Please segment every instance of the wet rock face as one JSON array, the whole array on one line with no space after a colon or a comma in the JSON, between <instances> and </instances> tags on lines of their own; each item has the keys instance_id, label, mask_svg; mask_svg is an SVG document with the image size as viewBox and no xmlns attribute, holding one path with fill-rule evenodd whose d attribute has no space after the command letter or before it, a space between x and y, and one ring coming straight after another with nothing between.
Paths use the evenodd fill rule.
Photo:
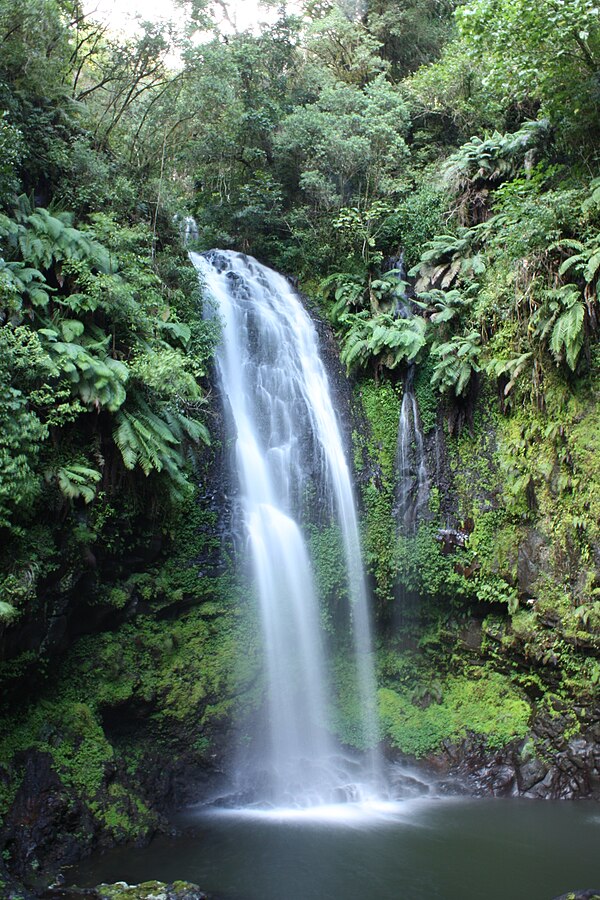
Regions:
<instances>
[{"instance_id":1,"label":"wet rock face","mask_svg":"<svg viewBox=\"0 0 600 900\"><path fill-rule=\"evenodd\" d=\"M53 873L80 860L86 853L106 849L118 842L115 837L92 812L91 807L65 785L54 767L53 759L49 753L36 750L28 750L15 759L15 765L23 766L23 776L19 789L3 823L1 845L8 861L6 874L0 869L0 876L19 882L15 898L32 896L22 889L21 881L29 886L41 872ZM149 814L136 830L135 839L138 844L148 843L162 822L158 815ZM107 798L116 773L114 767L107 770L97 798ZM125 794L123 810L133 822L136 812L135 800Z\"/></svg>"},{"instance_id":2,"label":"wet rock face","mask_svg":"<svg viewBox=\"0 0 600 900\"><path fill-rule=\"evenodd\" d=\"M50 868L59 864L74 862L80 855L81 834L85 831L93 832L95 828L91 816L86 815L86 810L67 793L52 765L50 754L39 752L32 752L26 755L24 778L4 825L4 848L10 854L12 875L25 879L41 864Z\"/></svg>"},{"instance_id":3,"label":"wet rock face","mask_svg":"<svg viewBox=\"0 0 600 900\"><path fill-rule=\"evenodd\" d=\"M521 596L529 597L536 596L535 586L541 572L548 568L549 560L549 549L547 539L539 532L534 529L530 529L521 541L518 548L517 571L517 576L519 591Z\"/></svg>"},{"instance_id":4,"label":"wet rock face","mask_svg":"<svg viewBox=\"0 0 600 900\"><path fill-rule=\"evenodd\" d=\"M91 900L209 900L206 894L202 892L198 886L187 882L179 881L169 884L153 881L135 885L129 885L124 882L119 882L112 885L103 884L95 888L87 889L53 887L38 895L39 900Z\"/></svg>"},{"instance_id":5,"label":"wet rock face","mask_svg":"<svg viewBox=\"0 0 600 900\"><path fill-rule=\"evenodd\" d=\"M569 740L564 739L564 721L557 719L540 719L534 723L532 736L495 752L486 751L475 738L468 739L459 746L446 746L443 756L436 759L436 764L464 781L470 791L478 795L509 796L536 799L600 799L600 746L598 742L600 723L595 723L586 731Z\"/></svg>"}]
</instances>

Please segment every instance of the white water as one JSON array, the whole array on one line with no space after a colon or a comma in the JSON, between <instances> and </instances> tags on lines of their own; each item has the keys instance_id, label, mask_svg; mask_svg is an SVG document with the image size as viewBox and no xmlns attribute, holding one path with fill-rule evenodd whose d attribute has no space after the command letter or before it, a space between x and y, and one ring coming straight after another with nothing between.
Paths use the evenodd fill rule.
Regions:
<instances>
[{"instance_id":1,"label":"white water","mask_svg":"<svg viewBox=\"0 0 600 900\"><path fill-rule=\"evenodd\" d=\"M399 423L397 457L398 479L398 514L397 519L401 531L406 534L414 534L420 515L426 511L429 496L430 479L427 469L423 437L417 403L413 388L414 370L411 366L406 375Z\"/></svg>"},{"instance_id":2,"label":"white water","mask_svg":"<svg viewBox=\"0 0 600 900\"><path fill-rule=\"evenodd\" d=\"M375 687L372 667L370 626L352 482L313 323L286 279L251 258L234 252L213 251L206 256L190 254L224 322L223 340L216 356L221 387L229 405L236 432L236 460L247 536L260 602L269 690L270 734L268 757L260 766L267 772L269 800L279 806L314 806L338 800L359 800L376 794L377 757L373 754L354 780L350 781L331 737L328 706L332 691L320 623L320 608L303 531L302 508L313 493L339 525L343 539L349 589L357 682L363 716L362 729L368 743L376 743Z\"/></svg>"}]
</instances>

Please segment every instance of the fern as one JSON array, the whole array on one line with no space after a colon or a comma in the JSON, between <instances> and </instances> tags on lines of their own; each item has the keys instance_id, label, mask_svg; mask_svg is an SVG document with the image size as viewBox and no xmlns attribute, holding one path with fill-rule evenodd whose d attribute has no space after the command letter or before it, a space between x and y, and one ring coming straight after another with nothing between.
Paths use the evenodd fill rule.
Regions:
<instances>
[{"instance_id":1,"label":"fern","mask_svg":"<svg viewBox=\"0 0 600 900\"><path fill-rule=\"evenodd\" d=\"M583 345L584 335L585 307L581 300L574 300L557 319L552 330L550 342L550 348L557 358L561 358L563 350L565 359L570 369L574 371L576 367L578 358Z\"/></svg>"},{"instance_id":2,"label":"fern","mask_svg":"<svg viewBox=\"0 0 600 900\"><path fill-rule=\"evenodd\" d=\"M352 308L361 307L365 302L367 287L365 281L365 275L358 275L354 273L337 272L327 277L319 284L319 291L325 299L333 302L329 315L331 320L335 323L339 322L342 316Z\"/></svg>"},{"instance_id":3,"label":"fern","mask_svg":"<svg viewBox=\"0 0 600 900\"><path fill-rule=\"evenodd\" d=\"M51 214L47 209L39 208L32 210L26 198L21 197L17 214L18 227L11 236L13 245L17 245L24 260L43 270L49 270L54 264L71 260L88 262L95 270L108 274L115 270L109 251L91 237L72 226L72 218L68 213Z\"/></svg>"},{"instance_id":4,"label":"fern","mask_svg":"<svg viewBox=\"0 0 600 900\"><path fill-rule=\"evenodd\" d=\"M56 480L62 495L69 501L81 498L87 504L91 503L96 495L97 485L101 478L101 473L85 464L74 462L67 465L62 466L55 470L47 473L47 480Z\"/></svg>"},{"instance_id":5,"label":"fern","mask_svg":"<svg viewBox=\"0 0 600 900\"><path fill-rule=\"evenodd\" d=\"M431 356L436 359L430 384L437 387L443 393L452 392L457 398L465 395L470 384L473 374L480 370L479 359L481 351L480 342L480 335L473 331L464 336L456 335L449 341L442 343L434 343L431 350Z\"/></svg>"},{"instance_id":6,"label":"fern","mask_svg":"<svg viewBox=\"0 0 600 900\"><path fill-rule=\"evenodd\" d=\"M117 426L113 435L116 444L121 454L126 469L132 470L138 465L147 477L153 470L159 472L164 470L176 481L182 481L181 468L182 464L181 443L165 421L153 412L146 403L142 403L135 411L119 410L116 417Z\"/></svg>"},{"instance_id":7,"label":"fern","mask_svg":"<svg viewBox=\"0 0 600 900\"><path fill-rule=\"evenodd\" d=\"M457 235L446 234L436 236L427 244L418 264L409 271L409 275L418 277L415 287L417 294L434 289L446 290L462 280L467 280L484 272L486 267L479 249L483 234L479 226L471 228L461 228Z\"/></svg>"},{"instance_id":8,"label":"fern","mask_svg":"<svg viewBox=\"0 0 600 900\"><path fill-rule=\"evenodd\" d=\"M389 313L383 313L372 317L364 313L346 317L345 324L351 324L345 336L342 347L341 358L349 370L354 367L364 366L371 359L377 360L390 369L394 369L401 363L415 361L427 343L427 321L418 315L403 319L395 317Z\"/></svg>"},{"instance_id":9,"label":"fern","mask_svg":"<svg viewBox=\"0 0 600 900\"><path fill-rule=\"evenodd\" d=\"M486 373L499 379L503 376L508 376L508 381L504 388L504 396L508 397L526 366L533 356L532 352L526 352L517 357L512 358L508 360L501 360L493 359L486 365L485 369Z\"/></svg>"},{"instance_id":10,"label":"fern","mask_svg":"<svg viewBox=\"0 0 600 900\"><path fill-rule=\"evenodd\" d=\"M8 623L12 621L18 614L17 609L11 604L7 602L0 600L0 622Z\"/></svg>"}]
</instances>

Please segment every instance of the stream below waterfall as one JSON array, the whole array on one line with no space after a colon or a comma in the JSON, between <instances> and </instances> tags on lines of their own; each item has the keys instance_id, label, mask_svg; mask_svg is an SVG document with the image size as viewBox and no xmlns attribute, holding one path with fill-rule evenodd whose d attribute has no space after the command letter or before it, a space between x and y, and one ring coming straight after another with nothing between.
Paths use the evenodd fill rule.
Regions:
<instances>
[{"instance_id":1,"label":"stream below waterfall","mask_svg":"<svg viewBox=\"0 0 600 900\"><path fill-rule=\"evenodd\" d=\"M101 882L187 879L200 885L215 900L453 900L550 900L570 890L600 887L600 809L596 803L507 799L423 798L369 807L346 805L309 811L273 810L270 814L236 810L191 810L180 824L180 837L156 839L148 848L115 850L86 862L67 875L68 882L90 887Z\"/></svg>"}]
</instances>

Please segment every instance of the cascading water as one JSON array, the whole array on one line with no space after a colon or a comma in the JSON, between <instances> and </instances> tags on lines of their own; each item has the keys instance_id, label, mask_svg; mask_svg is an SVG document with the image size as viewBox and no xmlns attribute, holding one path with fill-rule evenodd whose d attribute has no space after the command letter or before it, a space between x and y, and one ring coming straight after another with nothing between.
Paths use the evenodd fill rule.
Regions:
<instances>
[{"instance_id":1,"label":"cascading water","mask_svg":"<svg viewBox=\"0 0 600 900\"><path fill-rule=\"evenodd\" d=\"M270 740L266 769L270 801L280 805L314 805L340 799L343 780L348 780L335 763L335 748L329 729L328 701L331 693L320 624L320 612L310 560L302 530L301 509L311 491L317 495L341 529L346 562L355 652L356 677L365 745L377 743L374 676L372 670L369 616L352 484L313 323L286 279L251 258L234 252L213 251L205 256L190 254L224 322L223 340L216 356L221 387L229 405L236 432L236 459L246 531L260 602L269 690ZM360 777L373 794L377 780L377 760L371 756ZM345 799L357 799L356 785L345 791Z\"/></svg>"},{"instance_id":2,"label":"cascading water","mask_svg":"<svg viewBox=\"0 0 600 900\"><path fill-rule=\"evenodd\" d=\"M421 427L417 401L414 392L414 366L409 366L405 380L399 425L397 451L398 489L397 519L401 531L406 534L414 533L419 518L426 509L429 497L429 477L426 462L423 435Z\"/></svg>"},{"instance_id":3,"label":"cascading water","mask_svg":"<svg viewBox=\"0 0 600 900\"><path fill-rule=\"evenodd\" d=\"M396 514L399 530L406 535L414 533L420 516L425 512L429 497L429 487L430 481L426 461L423 436L416 397L414 391L415 366L411 364L408 368L404 383L399 425L396 456L398 476L398 489ZM414 307L407 291L407 275L403 251L398 256L389 261L399 283L394 313L395 318L408 319L414 315Z\"/></svg>"}]
</instances>

